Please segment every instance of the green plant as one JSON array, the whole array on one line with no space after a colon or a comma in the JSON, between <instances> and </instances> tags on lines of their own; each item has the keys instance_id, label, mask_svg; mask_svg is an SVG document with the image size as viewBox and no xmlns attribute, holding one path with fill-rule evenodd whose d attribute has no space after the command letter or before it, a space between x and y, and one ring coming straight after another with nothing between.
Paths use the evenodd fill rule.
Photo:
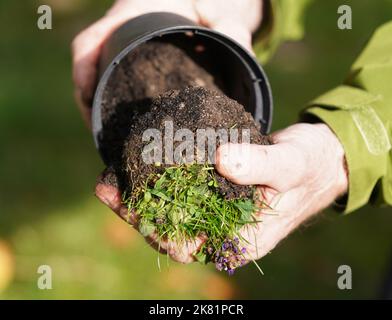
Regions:
<instances>
[{"instance_id":1,"label":"green plant","mask_svg":"<svg viewBox=\"0 0 392 320\"><path fill-rule=\"evenodd\" d=\"M195 256L198 261L202 263L214 262L218 270L225 270L231 275L237 267L245 263L244 254L246 249L239 247L241 237L238 232L240 228L246 224L257 222L253 216L257 208L253 199L236 199L226 200L219 192L219 187L215 175L215 169L207 164L193 164L195 163L163 168L161 173L150 176L145 183L144 187L133 190L131 194L127 196L125 202L130 210L134 210L139 216L139 230L145 237L155 232L160 239L168 239L181 242L203 235L207 240Z\"/></svg>"}]
</instances>

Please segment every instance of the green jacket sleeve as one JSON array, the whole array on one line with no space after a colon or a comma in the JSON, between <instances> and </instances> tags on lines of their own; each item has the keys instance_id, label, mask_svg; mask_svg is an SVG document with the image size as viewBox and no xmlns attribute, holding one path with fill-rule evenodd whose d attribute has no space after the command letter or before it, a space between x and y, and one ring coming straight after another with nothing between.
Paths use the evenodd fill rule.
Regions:
<instances>
[{"instance_id":1,"label":"green jacket sleeve","mask_svg":"<svg viewBox=\"0 0 392 320\"><path fill-rule=\"evenodd\" d=\"M353 65L345 83L319 97L310 103L302 115L304 120L310 116L328 124L340 140L345 150L347 164L349 176L349 189L345 206L345 212L351 212L369 202L380 204L392 205L392 157L391 153L392 117L392 21L381 27L376 31L366 47ZM297 40L303 37L303 25L304 11L313 0L265 0L263 23L259 31L256 35L254 49L260 61L265 62L282 42L288 40Z\"/></svg>"},{"instance_id":2,"label":"green jacket sleeve","mask_svg":"<svg viewBox=\"0 0 392 320\"><path fill-rule=\"evenodd\" d=\"M329 125L340 140L345 150L349 176L349 190L345 212L350 212L362 206L370 201L380 204L392 205L392 166L391 149L392 95L392 21L381 27L376 31L366 47L352 67L348 78L344 84L332 90L312 101L304 111L303 116L312 115Z\"/></svg>"},{"instance_id":3,"label":"green jacket sleeve","mask_svg":"<svg viewBox=\"0 0 392 320\"><path fill-rule=\"evenodd\" d=\"M303 22L305 10L313 0L263 0L264 4L263 11L264 11L262 24L255 36L254 46L253 48L259 60L263 63L267 61L282 42L289 40L298 40L302 38L304 33Z\"/></svg>"}]
</instances>

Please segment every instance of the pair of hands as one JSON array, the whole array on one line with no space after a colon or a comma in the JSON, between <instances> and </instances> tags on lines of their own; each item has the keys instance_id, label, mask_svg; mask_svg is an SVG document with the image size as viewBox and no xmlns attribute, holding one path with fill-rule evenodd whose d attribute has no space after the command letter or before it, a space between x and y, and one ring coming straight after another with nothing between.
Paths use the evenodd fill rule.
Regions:
<instances>
[{"instance_id":1,"label":"pair of hands","mask_svg":"<svg viewBox=\"0 0 392 320\"><path fill-rule=\"evenodd\" d=\"M306 220L328 206L338 197L347 191L348 181L345 166L344 150L334 133L324 124L311 124L299 123L273 134L272 139L274 144L270 146L243 144L227 144L218 148L216 154L216 168L220 174L237 184L257 185L262 198L273 210L262 210L256 215L261 222L243 227L239 233L248 241L246 259L259 259L270 251L293 230ZM251 51L252 32L256 30L261 21L262 13L262 0L213 0L118 0L105 16L77 36L73 43L73 71L75 86L75 96L85 121L90 126L91 109L90 107L96 81L97 73L96 67L102 45L109 35L126 20L148 12L165 11L176 13L226 34L233 38ZM96 186L96 196L122 218L137 227L137 217L133 216L129 219L128 209L121 203L121 192L113 185L104 183L106 177L101 177ZM201 238L180 245L167 241L159 245L160 250L170 255L174 260L185 263L194 261L193 254L205 240ZM152 235L147 241L157 248L156 236Z\"/></svg>"}]
</instances>

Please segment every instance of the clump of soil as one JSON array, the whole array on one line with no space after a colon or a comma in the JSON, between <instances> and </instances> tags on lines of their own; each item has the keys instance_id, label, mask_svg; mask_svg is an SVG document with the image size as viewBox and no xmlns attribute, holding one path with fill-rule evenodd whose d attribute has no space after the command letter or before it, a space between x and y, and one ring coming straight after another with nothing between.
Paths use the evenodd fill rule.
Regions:
<instances>
[{"instance_id":1,"label":"clump of soil","mask_svg":"<svg viewBox=\"0 0 392 320\"><path fill-rule=\"evenodd\" d=\"M129 132L129 125L132 118L149 110L153 99L170 90L184 89L189 86L202 86L217 91L221 90L215 85L214 78L206 70L195 62L184 50L169 43L157 41L149 41L133 50L115 69L109 80L103 96L102 107L102 116L103 130L100 138L101 151L107 163L116 166L121 162L122 147Z\"/></svg>"},{"instance_id":2,"label":"clump of soil","mask_svg":"<svg viewBox=\"0 0 392 320\"><path fill-rule=\"evenodd\" d=\"M130 132L123 150L123 168L126 173L127 185L141 188L150 174L162 172L162 168L144 162L141 155L146 143L142 141L143 132L150 128L155 128L161 131L161 136L165 137L165 122L173 122L173 131L186 128L194 133L194 155L200 153L197 147L196 130L210 128L217 129L224 129L228 132L235 127L239 132L239 140L242 135L242 129L249 129L251 143L260 144L270 144L269 138L260 134L260 129L256 124L250 113L246 112L243 106L221 93L200 87L189 87L185 89L170 91L153 100L152 106L150 111L134 119L130 126ZM221 193L228 199L237 198L251 197L251 187L235 185L224 178L219 176L218 181ZM182 142L174 142L174 150L178 145ZM205 155L208 151L206 145ZM173 166L169 164L162 167Z\"/></svg>"},{"instance_id":3,"label":"clump of soil","mask_svg":"<svg viewBox=\"0 0 392 320\"><path fill-rule=\"evenodd\" d=\"M122 190L132 194L132 190L143 186L149 176L153 173L160 173L167 165L158 166L144 163L141 155L146 142L142 141L143 131L153 128L160 130L164 137L164 121L172 121L174 131L186 128L193 132L199 129L224 129L237 128L241 138L241 129L250 129L250 142L258 144L270 144L269 138L260 134L260 129L250 114L246 112L243 106L223 94L215 83L213 78L203 67L199 65L181 49L169 43L157 42L148 42L135 50L117 67L108 84L104 97L102 109L103 132L100 138L101 152L110 168L109 170L115 174L117 179L110 178L108 182L117 183ZM228 199L251 197L252 187L235 185L224 178L217 175L220 192Z\"/></svg>"}]
</instances>

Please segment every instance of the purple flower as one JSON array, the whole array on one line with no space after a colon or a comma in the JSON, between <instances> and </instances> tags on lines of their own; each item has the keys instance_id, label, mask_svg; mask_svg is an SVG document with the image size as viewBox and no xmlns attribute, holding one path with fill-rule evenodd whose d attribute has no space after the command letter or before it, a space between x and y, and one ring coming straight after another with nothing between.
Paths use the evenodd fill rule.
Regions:
<instances>
[{"instance_id":1,"label":"purple flower","mask_svg":"<svg viewBox=\"0 0 392 320\"><path fill-rule=\"evenodd\" d=\"M243 266L246 262L243 256L247 249L239 247L239 240L237 236L233 239L228 239L230 238L225 239L221 245L221 250L217 250L212 260L215 261L216 269L220 271L227 271L228 275L233 275L236 268Z\"/></svg>"},{"instance_id":2,"label":"purple flower","mask_svg":"<svg viewBox=\"0 0 392 320\"><path fill-rule=\"evenodd\" d=\"M217 270L222 271L223 269L223 265L220 263L216 263L215 265Z\"/></svg>"}]
</instances>

